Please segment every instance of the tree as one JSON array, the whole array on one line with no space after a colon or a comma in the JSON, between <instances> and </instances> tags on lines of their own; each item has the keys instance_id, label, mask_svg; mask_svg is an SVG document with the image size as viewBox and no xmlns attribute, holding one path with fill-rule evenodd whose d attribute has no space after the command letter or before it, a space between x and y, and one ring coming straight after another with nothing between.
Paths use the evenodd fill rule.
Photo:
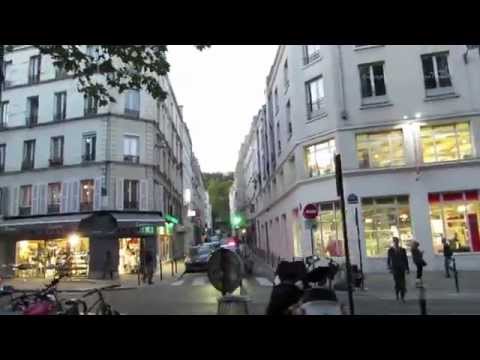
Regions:
<instances>
[{"instance_id":1,"label":"tree","mask_svg":"<svg viewBox=\"0 0 480 360\"><path fill-rule=\"evenodd\" d=\"M233 182L233 173L224 174L220 173L204 173L203 176L208 191L212 209L212 218L214 227L222 226L226 232L229 230L230 217L229 200L229 194L230 188Z\"/></svg>"},{"instance_id":2,"label":"tree","mask_svg":"<svg viewBox=\"0 0 480 360\"><path fill-rule=\"evenodd\" d=\"M110 102L116 102L111 93L112 89L121 93L129 89L145 89L155 100L164 100L167 94L159 82L159 77L167 75L170 66L166 59L167 45L97 45L89 47L89 51L85 52L80 45L32 45L38 48L41 54L48 55L53 59L55 65L72 75L78 82L78 91L86 96L92 96L100 106L106 105ZM11 46L0 45L0 86L3 82L3 52L11 50ZM209 45L195 45L201 51Z\"/></svg>"}]
</instances>

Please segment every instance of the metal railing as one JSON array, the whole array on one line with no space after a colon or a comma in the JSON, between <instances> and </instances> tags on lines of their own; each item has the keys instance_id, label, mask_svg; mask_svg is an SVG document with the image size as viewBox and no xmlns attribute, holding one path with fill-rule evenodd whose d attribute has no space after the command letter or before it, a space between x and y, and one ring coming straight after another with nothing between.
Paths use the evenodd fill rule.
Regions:
<instances>
[{"instance_id":1,"label":"metal railing","mask_svg":"<svg viewBox=\"0 0 480 360\"><path fill-rule=\"evenodd\" d=\"M27 159L22 162L22 170L26 170L33 169L34 167L34 161L31 159Z\"/></svg>"},{"instance_id":2,"label":"metal railing","mask_svg":"<svg viewBox=\"0 0 480 360\"><path fill-rule=\"evenodd\" d=\"M50 167L61 166L63 165L63 157L55 157L50 159L49 160L49 165Z\"/></svg>"}]
</instances>

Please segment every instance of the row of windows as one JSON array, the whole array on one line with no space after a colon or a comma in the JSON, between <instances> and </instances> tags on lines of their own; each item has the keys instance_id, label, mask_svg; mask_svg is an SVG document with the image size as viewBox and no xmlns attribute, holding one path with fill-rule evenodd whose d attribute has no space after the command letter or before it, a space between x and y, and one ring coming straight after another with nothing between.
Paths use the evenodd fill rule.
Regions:
<instances>
[{"instance_id":1,"label":"row of windows","mask_svg":"<svg viewBox=\"0 0 480 360\"><path fill-rule=\"evenodd\" d=\"M430 163L463 160L473 158L473 147L469 121L450 124L420 126L420 139L422 150L422 159L424 163ZM406 164L404 145L404 138L402 129L370 133L356 134L356 146L357 156L360 168L376 168L402 166ZM305 147L307 172L310 177L326 175L334 172L335 141L333 139Z\"/></svg>"},{"instance_id":2,"label":"row of windows","mask_svg":"<svg viewBox=\"0 0 480 360\"><path fill-rule=\"evenodd\" d=\"M61 121L66 119L67 109L67 92L65 91L54 93L53 121ZM132 116L139 117L140 107L140 92L137 90L128 90L125 96L125 114ZM39 96L27 97L25 125L28 126L33 126L38 124L39 106ZM89 96L85 97L84 106L84 115L87 116L97 114L98 110L97 102L93 97ZM3 101L0 105L0 127L7 127L9 122L9 101Z\"/></svg>"}]
</instances>

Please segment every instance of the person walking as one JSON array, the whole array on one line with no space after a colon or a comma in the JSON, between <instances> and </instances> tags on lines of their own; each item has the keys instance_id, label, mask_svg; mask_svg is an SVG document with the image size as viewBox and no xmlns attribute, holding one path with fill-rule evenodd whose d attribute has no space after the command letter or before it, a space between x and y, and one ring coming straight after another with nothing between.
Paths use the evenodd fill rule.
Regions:
<instances>
[{"instance_id":1,"label":"person walking","mask_svg":"<svg viewBox=\"0 0 480 360\"><path fill-rule=\"evenodd\" d=\"M450 278L450 264L452 259L453 253L450 243L445 237L442 237L443 250L444 260L445 274L446 278Z\"/></svg>"},{"instance_id":2,"label":"person walking","mask_svg":"<svg viewBox=\"0 0 480 360\"><path fill-rule=\"evenodd\" d=\"M103 279L106 279L107 274L109 274L111 280L113 280L113 261L111 253L108 249L105 255L104 266Z\"/></svg>"},{"instance_id":3,"label":"person walking","mask_svg":"<svg viewBox=\"0 0 480 360\"><path fill-rule=\"evenodd\" d=\"M427 265L427 264L423 258L423 253L424 252L419 249L419 244L417 241L413 241L412 244L411 249L412 259L417 268L416 279L416 283L417 287L421 287L422 285L423 267Z\"/></svg>"},{"instance_id":4,"label":"person walking","mask_svg":"<svg viewBox=\"0 0 480 360\"><path fill-rule=\"evenodd\" d=\"M399 294L403 303L405 298L406 288L405 273L409 273L409 267L407 255L405 249L399 245L399 237L393 237L393 245L388 251L388 267L392 273L394 278L396 298L399 300Z\"/></svg>"},{"instance_id":5,"label":"person walking","mask_svg":"<svg viewBox=\"0 0 480 360\"><path fill-rule=\"evenodd\" d=\"M151 285L153 284L152 278L153 280L154 266L154 258L150 250L145 251L144 267L143 280L144 284L148 279L148 284Z\"/></svg>"}]
</instances>

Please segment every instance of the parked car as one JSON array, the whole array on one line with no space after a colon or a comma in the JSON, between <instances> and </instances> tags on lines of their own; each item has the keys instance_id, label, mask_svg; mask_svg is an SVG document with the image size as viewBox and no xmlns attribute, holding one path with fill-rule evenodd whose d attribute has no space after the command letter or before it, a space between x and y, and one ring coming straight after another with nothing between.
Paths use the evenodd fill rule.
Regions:
<instances>
[{"instance_id":1,"label":"parked car","mask_svg":"<svg viewBox=\"0 0 480 360\"><path fill-rule=\"evenodd\" d=\"M185 260L185 272L189 273L190 272L203 272L208 270L208 262L213 251L212 247L209 245L203 245L199 246L194 246L189 249L189 253Z\"/></svg>"}]
</instances>

